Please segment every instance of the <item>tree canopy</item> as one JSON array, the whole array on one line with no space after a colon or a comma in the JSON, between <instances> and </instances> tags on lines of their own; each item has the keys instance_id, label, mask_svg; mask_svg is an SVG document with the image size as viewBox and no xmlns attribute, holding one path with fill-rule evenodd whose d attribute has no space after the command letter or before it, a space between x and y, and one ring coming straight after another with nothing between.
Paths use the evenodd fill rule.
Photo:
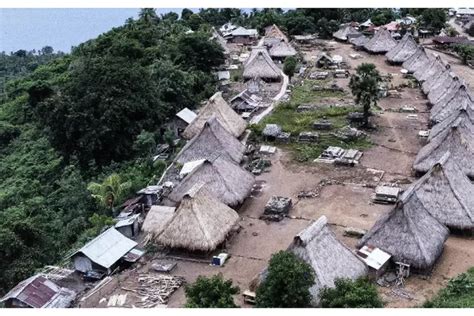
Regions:
<instances>
[{"instance_id":1,"label":"tree canopy","mask_svg":"<svg viewBox=\"0 0 474 316\"><path fill-rule=\"evenodd\" d=\"M325 288L321 290L320 299L321 307L326 308L378 308L383 307L383 303L378 294L377 290L374 285L365 279L362 278L354 281L349 279L335 279L335 288Z\"/></svg>"},{"instance_id":2,"label":"tree canopy","mask_svg":"<svg viewBox=\"0 0 474 316\"><path fill-rule=\"evenodd\" d=\"M199 276L195 282L185 288L186 298L186 302L185 306L189 308L233 308L238 307L234 302L233 295L239 293L239 288L233 285L231 280L225 280L221 274L210 277Z\"/></svg>"}]
</instances>

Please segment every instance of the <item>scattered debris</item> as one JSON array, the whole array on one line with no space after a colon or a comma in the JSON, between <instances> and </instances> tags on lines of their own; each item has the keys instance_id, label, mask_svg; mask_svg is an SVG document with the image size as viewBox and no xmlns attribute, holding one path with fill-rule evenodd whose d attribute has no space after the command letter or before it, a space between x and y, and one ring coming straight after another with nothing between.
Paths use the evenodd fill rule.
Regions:
<instances>
[{"instance_id":1,"label":"scattered debris","mask_svg":"<svg viewBox=\"0 0 474 316\"><path fill-rule=\"evenodd\" d=\"M262 154L266 154L271 155L275 153L276 151L276 147L267 145L262 145L260 148L259 152Z\"/></svg>"},{"instance_id":2,"label":"scattered debris","mask_svg":"<svg viewBox=\"0 0 474 316\"><path fill-rule=\"evenodd\" d=\"M377 186L375 189L375 193L372 197L372 201L375 203L387 204L391 204L396 203L397 200L401 190L400 188L392 186Z\"/></svg>"},{"instance_id":3,"label":"scattered debris","mask_svg":"<svg viewBox=\"0 0 474 316\"><path fill-rule=\"evenodd\" d=\"M168 273L172 271L177 265L177 263L173 261L165 260L160 260L153 263L152 262L151 268L157 272L163 272Z\"/></svg>"},{"instance_id":4,"label":"scattered debris","mask_svg":"<svg viewBox=\"0 0 474 316\"><path fill-rule=\"evenodd\" d=\"M123 294L123 295L118 294L116 295L112 295L109 299L107 305L107 307L119 307L123 306L126 302L127 298L127 294Z\"/></svg>"},{"instance_id":5,"label":"scattered debris","mask_svg":"<svg viewBox=\"0 0 474 316\"><path fill-rule=\"evenodd\" d=\"M352 227L348 227L344 229L344 236L359 238L363 237L367 232L366 230Z\"/></svg>"},{"instance_id":6,"label":"scattered debris","mask_svg":"<svg viewBox=\"0 0 474 316\"><path fill-rule=\"evenodd\" d=\"M292 205L292 201L291 198L284 197L278 196L272 196L265 206L264 213L260 218L263 219L273 221L280 221L288 214L290 209Z\"/></svg>"},{"instance_id":7,"label":"scattered debris","mask_svg":"<svg viewBox=\"0 0 474 316\"><path fill-rule=\"evenodd\" d=\"M300 191L297 196L299 199L306 198L314 198L319 196L319 193L318 193L311 191Z\"/></svg>"}]
</instances>

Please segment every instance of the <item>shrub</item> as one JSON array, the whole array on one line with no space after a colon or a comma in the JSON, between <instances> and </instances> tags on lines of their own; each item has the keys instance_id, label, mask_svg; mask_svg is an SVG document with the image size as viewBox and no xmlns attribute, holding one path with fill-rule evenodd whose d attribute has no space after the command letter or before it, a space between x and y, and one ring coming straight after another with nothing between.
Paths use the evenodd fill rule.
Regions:
<instances>
[{"instance_id":1,"label":"shrub","mask_svg":"<svg viewBox=\"0 0 474 316\"><path fill-rule=\"evenodd\" d=\"M239 288L233 285L231 280L224 280L222 275L220 274L210 277L199 276L193 284L185 288L185 292L187 301L184 307L193 308L232 308L239 307L234 303L233 296L239 292Z\"/></svg>"},{"instance_id":2,"label":"shrub","mask_svg":"<svg viewBox=\"0 0 474 316\"><path fill-rule=\"evenodd\" d=\"M383 307L383 303L378 294L374 285L370 283L367 279L362 278L355 281L348 279L337 279L335 282L335 288L324 288L321 292L320 297L321 301L320 302L322 307L329 308L378 308Z\"/></svg>"}]
</instances>

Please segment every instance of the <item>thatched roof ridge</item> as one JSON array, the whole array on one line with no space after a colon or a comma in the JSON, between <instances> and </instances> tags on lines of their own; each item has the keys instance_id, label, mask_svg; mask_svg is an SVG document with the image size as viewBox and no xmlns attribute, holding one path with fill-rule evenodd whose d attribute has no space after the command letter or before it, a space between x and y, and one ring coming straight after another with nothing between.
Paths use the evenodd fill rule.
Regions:
<instances>
[{"instance_id":1,"label":"thatched roof ridge","mask_svg":"<svg viewBox=\"0 0 474 316\"><path fill-rule=\"evenodd\" d=\"M420 82L424 82L425 80L431 76L435 75L437 71L443 67L442 60L441 62L441 57L438 55L423 67L419 68L418 70L414 72L413 76Z\"/></svg>"},{"instance_id":2,"label":"thatched roof ridge","mask_svg":"<svg viewBox=\"0 0 474 316\"><path fill-rule=\"evenodd\" d=\"M436 81L437 83L439 78L444 78L447 73L449 75L451 66L447 63L445 64L441 59L440 63L435 64L435 68L432 72L433 74L428 76L422 84L422 91L427 95Z\"/></svg>"},{"instance_id":3,"label":"thatched roof ridge","mask_svg":"<svg viewBox=\"0 0 474 316\"><path fill-rule=\"evenodd\" d=\"M245 130L247 126L246 121L239 116L223 98L221 92L217 92L211 97L203 108L199 112L198 116L187 126L182 135L185 139L191 139L200 132L205 124L211 116L215 115L227 130L235 137L239 137Z\"/></svg>"},{"instance_id":4,"label":"thatched roof ridge","mask_svg":"<svg viewBox=\"0 0 474 316\"><path fill-rule=\"evenodd\" d=\"M313 298L312 302L315 306L319 300L319 292L324 287L335 287L334 281L338 278L348 278L354 280L367 274L367 267L350 249L337 239L335 235L328 226L326 216L320 218L298 234L290 245L288 249L301 259L308 263L313 269L315 273L315 283L310 289Z\"/></svg>"},{"instance_id":5,"label":"thatched roof ridge","mask_svg":"<svg viewBox=\"0 0 474 316\"><path fill-rule=\"evenodd\" d=\"M444 244L449 234L449 230L430 215L415 193L413 185L401 196L394 208L379 218L372 228L362 238L359 243L360 248L364 245L372 245L392 255L392 260L405 263L410 264L412 269L423 271L430 270L443 250Z\"/></svg>"},{"instance_id":6,"label":"thatched roof ridge","mask_svg":"<svg viewBox=\"0 0 474 316\"><path fill-rule=\"evenodd\" d=\"M474 134L472 128L472 122L467 118L463 118L461 117L452 123L451 127L440 133L435 137L419 151L414 162L413 168L418 172L424 173L429 171L433 165L437 163L446 152L450 152L453 160L454 158L466 174L470 177L474 177Z\"/></svg>"},{"instance_id":7,"label":"thatched roof ridge","mask_svg":"<svg viewBox=\"0 0 474 316\"><path fill-rule=\"evenodd\" d=\"M217 198L222 202L228 205L234 206L243 202L246 197L250 195L255 179L252 174L230 159L226 155L222 155L211 161L207 160L202 164L187 175L172 191L167 198L170 204L174 205L180 202L182 198L196 183L201 182L205 183L206 187L210 194Z\"/></svg>"},{"instance_id":8,"label":"thatched roof ridge","mask_svg":"<svg viewBox=\"0 0 474 316\"><path fill-rule=\"evenodd\" d=\"M411 34L407 32L394 48L387 52L386 56L388 61L394 63L402 63L409 59L413 55L417 52L418 46Z\"/></svg>"},{"instance_id":9,"label":"thatched roof ridge","mask_svg":"<svg viewBox=\"0 0 474 316\"><path fill-rule=\"evenodd\" d=\"M416 52L402 64L402 67L407 70L409 71L407 72L413 73L429 61L430 59L427 53L426 52L424 47L420 46L418 46L418 48Z\"/></svg>"},{"instance_id":10,"label":"thatched roof ridge","mask_svg":"<svg viewBox=\"0 0 474 316\"><path fill-rule=\"evenodd\" d=\"M433 105L446 98L451 92L456 90L462 82L456 74L452 72L450 72L448 78L447 76L441 85L440 84L438 89L432 89L428 95L428 99L429 103Z\"/></svg>"},{"instance_id":11,"label":"thatched roof ridge","mask_svg":"<svg viewBox=\"0 0 474 316\"><path fill-rule=\"evenodd\" d=\"M230 52L228 47L227 46L227 40L217 32L217 31L214 26L212 29L212 34L211 39L215 39L223 49L224 50L224 54L229 54Z\"/></svg>"},{"instance_id":12,"label":"thatched roof ridge","mask_svg":"<svg viewBox=\"0 0 474 316\"><path fill-rule=\"evenodd\" d=\"M451 159L448 151L427 173L414 184L416 194L428 212L441 223L450 228L461 230L470 230L474 229L474 186L452 157Z\"/></svg>"},{"instance_id":13,"label":"thatched roof ridge","mask_svg":"<svg viewBox=\"0 0 474 316\"><path fill-rule=\"evenodd\" d=\"M397 43L392 37L389 31L382 27L375 33L375 34L363 47L368 51L374 53L385 53L389 51L395 47Z\"/></svg>"},{"instance_id":14,"label":"thatched roof ridge","mask_svg":"<svg viewBox=\"0 0 474 316\"><path fill-rule=\"evenodd\" d=\"M195 183L197 184L186 193L171 219L166 223L161 232L153 238L158 243L173 248L187 249L193 251L211 251L224 241L226 237L234 226L239 222L239 216L235 211L215 198L205 190L203 183Z\"/></svg>"},{"instance_id":15,"label":"thatched roof ridge","mask_svg":"<svg viewBox=\"0 0 474 316\"><path fill-rule=\"evenodd\" d=\"M272 45L273 46L269 49L269 53L271 57L282 58L290 56L293 56L297 54L296 50L287 42L280 40L280 41Z\"/></svg>"},{"instance_id":16,"label":"thatched roof ridge","mask_svg":"<svg viewBox=\"0 0 474 316\"><path fill-rule=\"evenodd\" d=\"M364 35L361 35L361 36L349 39L349 42L355 46L356 47L360 47L358 48L364 47L364 46L370 39Z\"/></svg>"},{"instance_id":17,"label":"thatched roof ridge","mask_svg":"<svg viewBox=\"0 0 474 316\"><path fill-rule=\"evenodd\" d=\"M243 76L246 79L262 78L263 79L276 79L281 78L281 71L276 65L271 58L266 48L264 47L253 47L250 56L244 65L244 69Z\"/></svg>"},{"instance_id":18,"label":"thatched roof ridge","mask_svg":"<svg viewBox=\"0 0 474 316\"><path fill-rule=\"evenodd\" d=\"M265 29L265 37L268 38L274 38L282 40L286 42L288 42L288 39L286 35L281 31L277 25L273 24Z\"/></svg>"},{"instance_id":19,"label":"thatched roof ridge","mask_svg":"<svg viewBox=\"0 0 474 316\"><path fill-rule=\"evenodd\" d=\"M439 76L429 79L429 82L427 82L423 83L423 84L427 90L424 90L425 94L429 97L430 93L431 94L433 99L439 93L440 88L442 90L448 88L454 75L451 70L451 66L449 64L445 64L445 69Z\"/></svg>"},{"instance_id":20,"label":"thatched roof ridge","mask_svg":"<svg viewBox=\"0 0 474 316\"><path fill-rule=\"evenodd\" d=\"M333 37L342 41L346 41L349 39L347 38L355 35L356 36L360 35L360 32L358 31L353 27L349 24L345 24L347 25L342 25L339 29L339 30L333 33Z\"/></svg>"},{"instance_id":21,"label":"thatched roof ridge","mask_svg":"<svg viewBox=\"0 0 474 316\"><path fill-rule=\"evenodd\" d=\"M440 122L447 118L451 114L455 111L462 108L474 108L474 96L468 91L468 87L464 84L461 84L454 94L452 94L451 98L445 102L439 102L431 109L430 114L430 120L433 122Z\"/></svg>"},{"instance_id":22,"label":"thatched roof ridge","mask_svg":"<svg viewBox=\"0 0 474 316\"><path fill-rule=\"evenodd\" d=\"M245 146L227 130L216 116L212 116L207 120L199 133L184 146L175 158L175 162L182 164L192 161L203 159L213 159L223 154L227 155L236 162L240 162L243 156L245 150Z\"/></svg>"},{"instance_id":23,"label":"thatched roof ridge","mask_svg":"<svg viewBox=\"0 0 474 316\"><path fill-rule=\"evenodd\" d=\"M452 111L452 113L443 120L437 124L432 127L429 134L428 141L430 141L438 135L448 129L456 122L458 118L466 118L474 123L474 109L466 105L468 104L463 104L460 108Z\"/></svg>"}]
</instances>

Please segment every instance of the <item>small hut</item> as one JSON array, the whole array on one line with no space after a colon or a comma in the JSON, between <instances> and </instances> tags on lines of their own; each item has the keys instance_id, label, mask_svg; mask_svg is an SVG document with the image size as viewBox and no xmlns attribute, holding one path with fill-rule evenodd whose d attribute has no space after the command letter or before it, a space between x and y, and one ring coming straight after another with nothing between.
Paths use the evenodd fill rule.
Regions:
<instances>
[{"instance_id":1,"label":"small hut","mask_svg":"<svg viewBox=\"0 0 474 316\"><path fill-rule=\"evenodd\" d=\"M201 182L205 183L208 192L225 204L233 206L241 204L250 193L252 189L255 179L253 175L230 159L226 155L222 155L211 161L207 160L188 174L173 190L166 199L165 203L169 205L175 205L180 202L182 198L196 183Z\"/></svg>"},{"instance_id":2,"label":"small hut","mask_svg":"<svg viewBox=\"0 0 474 316\"><path fill-rule=\"evenodd\" d=\"M463 172L454 159L450 158L450 154L448 151L428 172L414 184L415 188L415 193L430 214L441 223L447 226L450 230L474 232L474 186Z\"/></svg>"},{"instance_id":3,"label":"small hut","mask_svg":"<svg viewBox=\"0 0 474 316\"><path fill-rule=\"evenodd\" d=\"M474 175L474 134L472 122L467 118L459 118L454 121L450 127L436 136L418 152L413 167L416 172L425 173L429 171L447 152L451 152L451 157L456 160L466 175L473 179Z\"/></svg>"},{"instance_id":4,"label":"small hut","mask_svg":"<svg viewBox=\"0 0 474 316\"><path fill-rule=\"evenodd\" d=\"M259 103L258 98L251 94L248 90L247 88L240 93L233 97L229 102L234 110L238 113L247 112L251 112L255 110L259 105Z\"/></svg>"},{"instance_id":5,"label":"small hut","mask_svg":"<svg viewBox=\"0 0 474 316\"><path fill-rule=\"evenodd\" d=\"M375 33L375 35L363 46L368 52L376 54L382 53L386 53L395 47L397 43L392 37L389 31L382 27Z\"/></svg>"},{"instance_id":6,"label":"small hut","mask_svg":"<svg viewBox=\"0 0 474 316\"><path fill-rule=\"evenodd\" d=\"M430 141L437 136L443 132L450 129L454 122L460 118L462 119L466 119L474 123L474 109L465 104L459 108L460 109L455 110L447 117L439 123L433 126L429 133L428 141Z\"/></svg>"},{"instance_id":7,"label":"small hut","mask_svg":"<svg viewBox=\"0 0 474 316\"><path fill-rule=\"evenodd\" d=\"M204 125L199 133L184 146L175 158L175 162L182 164L192 161L203 159L212 159L223 154L227 154L232 159L236 162L240 162L246 147L226 129L221 121L215 116L211 116Z\"/></svg>"},{"instance_id":8,"label":"small hut","mask_svg":"<svg viewBox=\"0 0 474 316\"><path fill-rule=\"evenodd\" d=\"M278 68L271 58L266 48L264 47L253 47L250 56L244 65L244 70L243 75L244 79L261 79L269 81L277 81L281 80L282 75L282 71Z\"/></svg>"},{"instance_id":9,"label":"small hut","mask_svg":"<svg viewBox=\"0 0 474 316\"><path fill-rule=\"evenodd\" d=\"M423 46L418 46L418 48L416 52L404 62L403 61L402 67L408 71L409 73L413 73L419 69L419 68L424 66L425 64L429 62L430 59Z\"/></svg>"},{"instance_id":10,"label":"small hut","mask_svg":"<svg viewBox=\"0 0 474 316\"><path fill-rule=\"evenodd\" d=\"M435 75L438 71L443 69L444 65L439 55L438 55L423 67L414 72L413 75L417 80L417 81L421 83L425 81L428 78Z\"/></svg>"},{"instance_id":11,"label":"small hut","mask_svg":"<svg viewBox=\"0 0 474 316\"><path fill-rule=\"evenodd\" d=\"M349 24L345 24L340 26L339 30L334 33L333 32L333 37L338 40L343 41L347 41L351 39L352 38L356 38L362 35L362 34Z\"/></svg>"},{"instance_id":12,"label":"small hut","mask_svg":"<svg viewBox=\"0 0 474 316\"><path fill-rule=\"evenodd\" d=\"M152 206L147 215L143 224L142 229L146 235L145 239L147 242L151 240L155 236L161 232L165 226L172 218L176 209L175 207L157 205Z\"/></svg>"},{"instance_id":13,"label":"small hut","mask_svg":"<svg viewBox=\"0 0 474 316\"><path fill-rule=\"evenodd\" d=\"M445 77L445 80L440 84L437 89L431 89L427 97L430 104L434 105L445 99L449 96L451 91L455 91L460 86L462 82L456 74L452 72L450 72L448 77Z\"/></svg>"},{"instance_id":14,"label":"small hut","mask_svg":"<svg viewBox=\"0 0 474 316\"><path fill-rule=\"evenodd\" d=\"M162 228L161 232L154 235L153 240L157 243L169 247L197 251L209 252L214 250L222 243L233 228L239 221L239 215L232 209L224 204L207 192L203 183L196 183L183 197L178 207L171 218Z\"/></svg>"},{"instance_id":15,"label":"small hut","mask_svg":"<svg viewBox=\"0 0 474 316\"><path fill-rule=\"evenodd\" d=\"M440 80L444 79L450 74L451 70L450 71L451 66L447 63L442 62L436 64L435 69L432 71L433 75L428 76L422 84L422 91L427 95L435 84L439 84Z\"/></svg>"},{"instance_id":16,"label":"small hut","mask_svg":"<svg viewBox=\"0 0 474 316\"><path fill-rule=\"evenodd\" d=\"M222 47L223 50L225 55L229 55L230 53L229 49L227 46L227 40L217 32L217 31L213 26L212 31L211 41L212 40L216 40L218 44Z\"/></svg>"},{"instance_id":17,"label":"small hut","mask_svg":"<svg viewBox=\"0 0 474 316\"><path fill-rule=\"evenodd\" d=\"M430 272L436 261L442 253L444 247L444 243L449 235L449 230L432 217L417 196L412 185L402 196L396 204L394 208L377 220L373 227L362 238L358 245L360 247L368 245L377 247L391 255L394 262L401 262L410 265L410 269L419 272Z\"/></svg>"},{"instance_id":18,"label":"small hut","mask_svg":"<svg viewBox=\"0 0 474 316\"><path fill-rule=\"evenodd\" d=\"M288 42L288 39L286 35L279 29L277 25L274 24L265 28L265 39L270 38L278 39L279 41L281 40L287 42Z\"/></svg>"},{"instance_id":19,"label":"small hut","mask_svg":"<svg viewBox=\"0 0 474 316\"><path fill-rule=\"evenodd\" d=\"M269 55L274 59L279 61L283 61L286 57L295 56L297 53L295 49L287 42L283 40L274 43L269 50Z\"/></svg>"},{"instance_id":20,"label":"small hut","mask_svg":"<svg viewBox=\"0 0 474 316\"><path fill-rule=\"evenodd\" d=\"M247 45L251 45L257 42L258 38L258 31L255 29L247 29L243 27L238 27L229 32L224 34L226 36L224 37L228 42Z\"/></svg>"},{"instance_id":21,"label":"small hut","mask_svg":"<svg viewBox=\"0 0 474 316\"><path fill-rule=\"evenodd\" d=\"M229 105L223 98L221 92L216 92L208 101L204 107L200 109L199 113L196 118L192 121L184 131L182 136L187 139L191 139L200 132L205 124L211 116L216 116L227 131L231 133L234 137L238 137L245 131L247 124Z\"/></svg>"},{"instance_id":22,"label":"small hut","mask_svg":"<svg viewBox=\"0 0 474 316\"><path fill-rule=\"evenodd\" d=\"M430 114L430 122L441 122L454 112L459 109L464 108L474 108L474 96L469 92L468 88L465 84L461 84L457 90L453 93L449 99L444 102L442 100L432 107Z\"/></svg>"},{"instance_id":23,"label":"small hut","mask_svg":"<svg viewBox=\"0 0 474 316\"><path fill-rule=\"evenodd\" d=\"M349 42L353 45L356 50L362 50L369 40L369 38L364 35L361 35L361 36L349 39Z\"/></svg>"},{"instance_id":24,"label":"small hut","mask_svg":"<svg viewBox=\"0 0 474 316\"><path fill-rule=\"evenodd\" d=\"M418 46L411 34L407 32L396 46L389 51L388 51L386 55L387 59L390 63L396 64L400 64L404 62L409 59L412 55L416 53Z\"/></svg>"}]
</instances>

